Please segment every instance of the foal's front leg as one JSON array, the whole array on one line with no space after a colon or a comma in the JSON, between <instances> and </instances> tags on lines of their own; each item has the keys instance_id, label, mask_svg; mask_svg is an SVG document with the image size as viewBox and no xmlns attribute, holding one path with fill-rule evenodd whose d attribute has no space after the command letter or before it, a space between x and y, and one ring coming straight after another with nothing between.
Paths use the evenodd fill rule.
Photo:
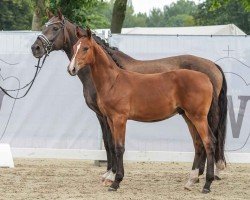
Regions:
<instances>
[{"instance_id":1,"label":"foal's front leg","mask_svg":"<svg viewBox=\"0 0 250 200\"><path fill-rule=\"evenodd\" d=\"M105 186L109 186L113 183L115 175L116 169L116 158L114 150L111 132L106 118L105 116L98 114L97 113L97 117L99 121L102 130L104 145L106 151L107 159L107 171L102 175L101 180Z\"/></svg>"},{"instance_id":2,"label":"foal's front leg","mask_svg":"<svg viewBox=\"0 0 250 200\"><path fill-rule=\"evenodd\" d=\"M115 152L117 160L117 169L116 173L115 180L112 184L109 189L109 191L116 191L119 187L120 182L123 180L124 175L123 156L125 149L125 135L127 118L123 116L116 116L112 118L114 119L108 119L109 124L112 126L111 131L112 131L112 135L115 147Z\"/></svg>"},{"instance_id":3,"label":"foal's front leg","mask_svg":"<svg viewBox=\"0 0 250 200\"><path fill-rule=\"evenodd\" d=\"M109 186L114 182L117 168L117 160L115 150L114 144L112 136L112 133L109 125L107 121L107 118L105 117L106 128L107 142L108 140L109 149L111 156L111 170L110 168L109 173L106 177L104 183L105 186Z\"/></svg>"}]
</instances>

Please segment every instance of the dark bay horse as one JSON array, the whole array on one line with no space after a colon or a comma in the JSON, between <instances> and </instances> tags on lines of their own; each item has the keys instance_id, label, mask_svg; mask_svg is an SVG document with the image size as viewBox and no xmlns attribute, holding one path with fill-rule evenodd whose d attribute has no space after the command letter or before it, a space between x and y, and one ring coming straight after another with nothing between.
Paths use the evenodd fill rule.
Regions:
<instances>
[{"instance_id":1,"label":"dark bay horse","mask_svg":"<svg viewBox=\"0 0 250 200\"><path fill-rule=\"evenodd\" d=\"M98 37L93 35L93 37L113 59L118 65L127 70L143 73L153 73L164 72L179 69L188 69L203 72L209 77L212 82L215 89L218 100L217 109L215 109L209 113L209 118L210 126L212 129L217 140L215 151L216 169L216 177L218 177L218 172L225 167L224 146L226 131L227 100L226 98L227 86L225 78L221 68L211 61L199 57L188 55L184 55L148 61L144 61L136 60L116 49L110 47ZM38 58L54 50L64 50L70 60L73 55L73 46L76 42L78 40L76 36L76 26L62 16L61 12L59 12L57 17L50 13L48 17L51 18L42 32L43 37L39 37L32 46L33 55ZM91 78L89 69L86 68L77 73L83 85L83 92L87 105L96 113L102 129L105 149L107 153L107 159L108 163L107 168L107 172L103 176L103 180L113 180L116 169L116 160L114 154L114 150L111 137L110 130L107 120L101 113L96 100L96 92ZM195 140L195 155L194 164L198 159L200 163L199 174L203 174L206 159L206 155L201 141L199 137L197 137L196 129L190 124L188 124L189 129L192 133L193 140ZM194 177L192 170L190 177ZM183 115L184 119L188 118L184 115Z\"/></svg>"},{"instance_id":2,"label":"dark bay horse","mask_svg":"<svg viewBox=\"0 0 250 200\"><path fill-rule=\"evenodd\" d=\"M109 190L116 191L124 177L123 156L125 149L125 142L126 126L127 120L132 120L146 122L160 121L171 117L180 112L184 112L190 123L196 128L197 132L201 139L205 149L207 157L207 166L206 181L202 193L209 193L211 184L214 179L214 136L208 124L208 115L212 102L217 102L217 96L213 94L213 86L208 76L203 73L190 70L182 69L162 73L148 74L142 74L121 69L115 63L110 57L92 38L91 30L87 28L87 35L77 27L77 34L80 39L74 46L74 54L68 68L69 73L73 76L77 75L80 70L88 66L90 67L91 74L97 93L97 103L103 115L106 116L110 127L114 144L117 161L117 169L115 179ZM199 164L196 162L195 170L199 170Z\"/></svg>"}]
</instances>

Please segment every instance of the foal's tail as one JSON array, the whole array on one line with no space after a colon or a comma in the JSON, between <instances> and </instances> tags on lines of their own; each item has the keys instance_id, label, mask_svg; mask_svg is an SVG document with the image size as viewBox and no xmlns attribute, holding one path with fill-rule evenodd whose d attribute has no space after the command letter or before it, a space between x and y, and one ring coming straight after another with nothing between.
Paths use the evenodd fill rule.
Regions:
<instances>
[{"instance_id":1,"label":"foal's tail","mask_svg":"<svg viewBox=\"0 0 250 200\"><path fill-rule=\"evenodd\" d=\"M216 65L217 67L220 71L223 77L222 88L220 92L218 101L219 109L219 121L216 135L217 137L217 143L215 157L216 161L223 161L226 166L226 162L224 154L225 143L226 135L227 116L227 109L228 111L227 104L227 84L224 73L219 65Z\"/></svg>"}]
</instances>

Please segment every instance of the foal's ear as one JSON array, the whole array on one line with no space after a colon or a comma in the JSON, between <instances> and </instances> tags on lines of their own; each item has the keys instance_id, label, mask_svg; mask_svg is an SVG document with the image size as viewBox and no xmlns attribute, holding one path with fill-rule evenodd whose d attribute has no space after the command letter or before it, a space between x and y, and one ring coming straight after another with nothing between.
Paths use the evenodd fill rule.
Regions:
<instances>
[{"instance_id":1,"label":"foal's ear","mask_svg":"<svg viewBox=\"0 0 250 200\"><path fill-rule=\"evenodd\" d=\"M50 19L55 15L48 9L46 9L46 13L49 20Z\"/></svg>"},{"instance_id":2,"label":"foal's ear","mask_svg":"<svg viewBox=\"0 0 250 200\"><path fill-rule=\"evenodd\" d=\"M87 25L86 33L87 31L87 36L90 40L92 34L90 29Z\"/></svg>"},{"instance_id":3,"label":"foal's ear","mask_svg":"<svg viewBox=\"0 0 250 200\"><path fill-rule=\"evenodd\" d=\"M79 26L77 26L76 29L76 35L78 39L79 39L84 36L85 36L83 32Z\"/></svg>"},{"instance_id":4,"label":"foal's ear","mask_svg":"<svg viewBox=\"0 0 250 200\"><path fill-rule=\"evenodd\" d=\"M57 9L58 17L61 21L63 18L63 16L60 8Z\"/></svg>"}]
</instances>

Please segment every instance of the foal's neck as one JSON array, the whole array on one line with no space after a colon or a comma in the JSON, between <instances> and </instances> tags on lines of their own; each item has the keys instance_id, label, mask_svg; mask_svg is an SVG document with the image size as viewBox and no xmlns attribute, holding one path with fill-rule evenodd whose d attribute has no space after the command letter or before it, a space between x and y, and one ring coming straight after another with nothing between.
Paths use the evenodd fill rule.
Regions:
<instances>
[{"instance_id":1,"label":"foal's neck","mask_svg":"<svg viewBox=\"0 0 250 200\"><path fill-rule=\"evenodd\" d=\"M94 58L95 60L91 67L91 72L94 83L99 94L103 93L104 94L114 85L117 77L119 73L119 69L114 62L100 46L95 42L94 43L93 51L94 53Z\"/></svg>"}]
</instances>

